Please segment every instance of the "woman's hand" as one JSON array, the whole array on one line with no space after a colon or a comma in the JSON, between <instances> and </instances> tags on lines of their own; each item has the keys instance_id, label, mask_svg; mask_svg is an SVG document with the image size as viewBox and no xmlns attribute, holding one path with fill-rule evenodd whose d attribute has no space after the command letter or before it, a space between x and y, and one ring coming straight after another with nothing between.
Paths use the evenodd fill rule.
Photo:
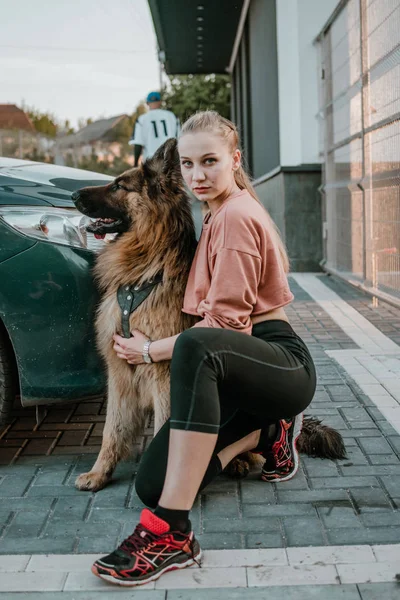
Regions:
<instances>
[{"instance_id":1,"label":"woman's hand","mask_svg":"<svg viewBox=\"0 0 400 600\"><path fill-rule=\"evenodd\" d=\"M138 330L131 331L132 337L128 339L120 336L117 334L113 335L114 343L113 348L116 352L118 357L125 360L130 364L140 364L145 363L143 356L143 348L145 343L149 338Z\"/></svg>"}]
</instances>

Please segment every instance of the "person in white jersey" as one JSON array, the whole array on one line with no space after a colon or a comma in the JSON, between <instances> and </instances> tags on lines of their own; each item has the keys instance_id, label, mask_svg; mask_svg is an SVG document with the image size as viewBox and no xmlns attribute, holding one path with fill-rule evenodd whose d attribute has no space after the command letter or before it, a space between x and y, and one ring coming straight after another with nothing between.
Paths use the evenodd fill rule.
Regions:
<instances>
[{"instance_id":1,"label":"person in white jersey","mask_svg":"<svg viewBox=\"0 0 400 600\"><path fill-rule=\"evenodd\" d=\"M146 101L149 107L149 111L138 118L135 124L133 135L129 142L130 145L134 145L134 166L138 165L140 156L143 155L143 160L150 158L165 141L170 138L176 138L179 132L179 121L173 112L161 108L161 94L158 92L150 92L147 97Z\"/></svg>"}]
</instances>

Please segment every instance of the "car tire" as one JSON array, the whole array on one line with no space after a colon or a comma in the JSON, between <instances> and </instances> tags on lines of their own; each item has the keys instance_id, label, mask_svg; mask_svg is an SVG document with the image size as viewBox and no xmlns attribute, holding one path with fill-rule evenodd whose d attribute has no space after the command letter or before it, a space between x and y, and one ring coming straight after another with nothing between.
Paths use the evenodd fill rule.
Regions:
<instances>
[{"instance_id":1,"label":"car tire","mask_svg":"<svg viewBox=\"0 0 400 600\"><path fill-rule=\"evenodd\" d=\"M13 408L18 388L17 377L17 371L12 347L6 331L0 321L0 425L4 425L10 421Z\"/></svg>"}]
</instances>

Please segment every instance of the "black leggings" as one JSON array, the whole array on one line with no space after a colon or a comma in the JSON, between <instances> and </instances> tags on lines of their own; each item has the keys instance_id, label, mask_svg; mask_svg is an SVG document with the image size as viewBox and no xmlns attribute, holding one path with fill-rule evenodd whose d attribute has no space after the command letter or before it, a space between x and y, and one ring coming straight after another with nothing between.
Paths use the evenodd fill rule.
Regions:
<instances>
[{"instance_id":1,"label":"black leggings","mask_svg":"<svg viewBox=\"0 0 400 600\"><path fill-rule=\"evenodd\" d=\"M219 451L253 431L263 428L283 418L292 417L304 411L311 401L315 391L316 380L314 364L306 346L288 323L278 320L261 322L253 327L252 336L224 329L192 328L182 333L178 338L174 349L171 366L171 418L156 435L142 458L136 480L136 490L142 501L150 507L156 506L162 491L167 466L169 435L170 428L218 434L217 445L200 489L206 486L222 469L217 456Z\"/></svg>"}]
</instances>

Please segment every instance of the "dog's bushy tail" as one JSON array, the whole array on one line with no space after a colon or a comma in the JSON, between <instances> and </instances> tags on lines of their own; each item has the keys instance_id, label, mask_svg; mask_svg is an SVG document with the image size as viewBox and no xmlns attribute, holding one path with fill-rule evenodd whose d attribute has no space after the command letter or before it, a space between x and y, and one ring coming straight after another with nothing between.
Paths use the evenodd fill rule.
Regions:
<instances>
[{"instance_id":1,"label":"dog's bushy tail","mask_svg":"<svg viewBox=\"0 0 400 600\"><path fill-rule=\"evenodd\" d=\"M342 459L346 458L346 451L343 439L340 433L331 427L327 425L322 424L321 420L310 416L305 416L303 420L303 424L301 433L297 441L297 448L299 452L314 457L333 459Z\"/></svg>"}]
</instances>

